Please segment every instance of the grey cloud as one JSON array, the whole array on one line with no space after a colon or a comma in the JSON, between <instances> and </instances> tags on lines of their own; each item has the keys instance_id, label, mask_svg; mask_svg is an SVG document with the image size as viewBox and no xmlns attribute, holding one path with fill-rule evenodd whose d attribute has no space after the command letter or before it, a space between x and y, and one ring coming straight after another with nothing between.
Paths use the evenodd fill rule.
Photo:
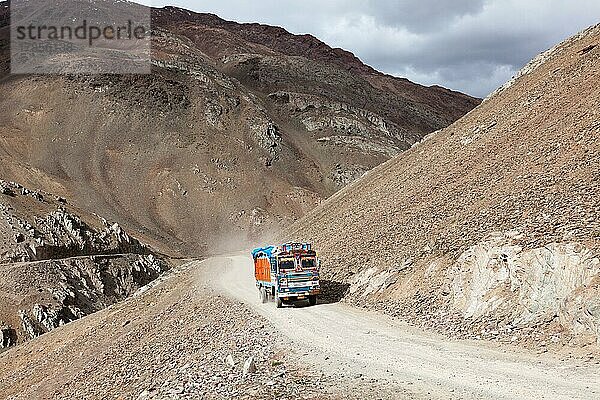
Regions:
<instances>
[{"instance_id":1,"label":"grey cloud","mask_svg":"<svg viewBox=\"0 0 600 400\"><path fill-rule=\"evenodd\" d=\"M482 10L485 2L482 0L454 0L450 1L428 0L413 1L413 0L390 1L372 0L366 0L366 11L388 26L404 27L413 32L426 32L438 30L440 25L448 24L457 19L466 15L471 15L476 14Z\"/></svg>"}]
</instances>

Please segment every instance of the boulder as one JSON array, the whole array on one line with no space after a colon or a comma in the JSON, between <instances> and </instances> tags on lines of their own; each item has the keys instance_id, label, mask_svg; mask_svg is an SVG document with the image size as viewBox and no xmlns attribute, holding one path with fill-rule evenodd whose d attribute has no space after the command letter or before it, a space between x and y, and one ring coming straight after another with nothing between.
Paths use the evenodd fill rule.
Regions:
<instances>
[{"instance_id":1,"label":"boulder","mask_svg":"<svg viewBox=\"0 0 600 400\"><path fill-rule=\"evenodd\" d=\"M256 373L257 369L255 363L254 357L250 357L245 361L243 369L243 375L246 376L246 375Z\"/></svg>"},{"instance_id":2,"label":"boulder","mask_svg":"<svg viewBox=\"0 0 600 400\"><path fill-rule=\"evenodd\" d=\"M228 355L225 360L225 363L229 366L233 368L234 366L235 368L235 361L232 355Z\"/></svg>"}]
</instances>

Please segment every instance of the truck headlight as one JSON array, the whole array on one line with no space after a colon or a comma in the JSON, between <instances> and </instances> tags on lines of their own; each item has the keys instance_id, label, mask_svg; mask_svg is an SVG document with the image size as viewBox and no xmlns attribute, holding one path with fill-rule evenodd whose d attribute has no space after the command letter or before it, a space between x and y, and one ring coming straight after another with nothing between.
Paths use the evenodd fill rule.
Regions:
<instances>
[{"instance_id":1,"label":"truck headlight","mask_svg":"<svg viewBox=\"0 0 600 400\"><path fill-rule=\"evenodd\" d=\"M287 286L288 284L287 279L281 279L280 282L280 286Z\"/></svg>"}]
</instances>

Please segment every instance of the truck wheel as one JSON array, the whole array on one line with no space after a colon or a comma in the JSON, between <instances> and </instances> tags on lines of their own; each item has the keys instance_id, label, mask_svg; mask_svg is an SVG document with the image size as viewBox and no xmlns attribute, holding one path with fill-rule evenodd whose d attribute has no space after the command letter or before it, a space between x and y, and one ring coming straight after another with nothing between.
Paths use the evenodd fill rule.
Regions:
<instances>
[{"instance_id":1,"label":"truck wheel","mask_svg":"<svg viewBox=\"0 0 600 400\"><path fill-rule=\"evenodd\" d=\"M266 293L266 288L261 288L260 291L261 301L263 304L268 302L267 291Z\"/></svg>"},{"instance_id":2,"label":"truck wheel","mask_svg":"<svg viewBox=\"0 0 600 400\"><path fill-rule=\"evenodd\" d=\"M308 297L310 306L315 306L317 303L317 297L316 295L312 295Z\"/></svg>"},{"instance_id":3,"label":"truck wheel","mask_svg":"<svg viewBox=\"0 0 600 400\"><path fill-rule=\"evenodd\" d=\"M283 302L281 298L277 297L276 300L276 307L278 308L282 308L283 306Z\"/></svg>"}]
</instances>

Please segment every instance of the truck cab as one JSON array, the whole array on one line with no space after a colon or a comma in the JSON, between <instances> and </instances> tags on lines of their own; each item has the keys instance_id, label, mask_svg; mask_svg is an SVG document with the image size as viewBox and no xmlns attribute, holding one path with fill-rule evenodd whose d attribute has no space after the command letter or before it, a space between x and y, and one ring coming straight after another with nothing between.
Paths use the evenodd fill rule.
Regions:
<instances>
[{"instance_id":1,"label":"truck cab","mask_svg":"<svg viewBox=\"0 0 600 400\"><path fill-rule=\"evenodd\" d=\"M283 304L306 300L312 305L316 305L317 298L320 293L319 270L319 260L317 254L310 243L287 243L281 245L264 247L253 250L252 254L254 262L256 285L260 292L261 300L266 303L270 298L275 300L277 307L281 308Z\"/></svg>"}]
</instances>

